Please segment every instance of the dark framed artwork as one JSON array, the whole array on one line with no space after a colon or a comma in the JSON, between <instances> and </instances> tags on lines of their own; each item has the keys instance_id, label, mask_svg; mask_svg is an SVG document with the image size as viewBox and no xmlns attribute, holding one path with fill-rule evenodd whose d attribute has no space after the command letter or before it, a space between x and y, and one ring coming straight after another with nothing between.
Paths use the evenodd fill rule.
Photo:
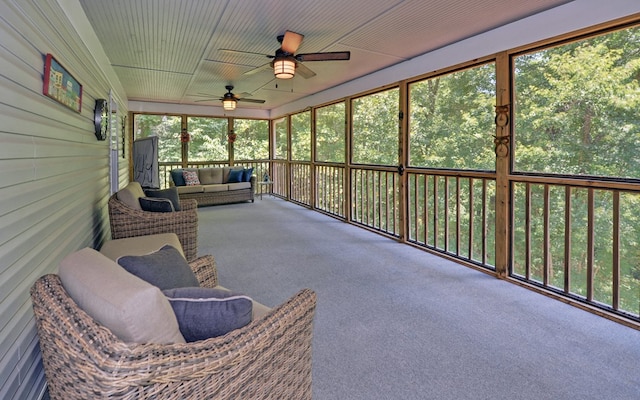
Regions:
<instances>
[{"instance_id":1,"label":"dark framed artwork","mask_svg":"<svg viewBox=\"0 0 640 400\"><path fill-rule=\"evenodd\" d=\"M82 86L51 54L47 54L45 59L44 78L44 84L43 93L47 96L53 99L79 113L81 111L82 99Z\"/></svg>"}]
</instances>

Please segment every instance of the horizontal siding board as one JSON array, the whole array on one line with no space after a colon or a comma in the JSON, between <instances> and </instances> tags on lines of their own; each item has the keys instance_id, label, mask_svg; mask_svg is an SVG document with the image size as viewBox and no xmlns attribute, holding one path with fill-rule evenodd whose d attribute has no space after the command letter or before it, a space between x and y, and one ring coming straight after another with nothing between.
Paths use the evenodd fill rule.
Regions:
<instances>
[{"instance_id":1,"label":"horizontal siding board","mask_svg":"<svg viewBox=\"0 0 640 400\"><path fill-rule=\"evenodd\" d=\"M86 246L97 247L109 236L107 201L109 194L109 146L107 141L97 141L93 132L93 110L96 98L108 98L111 84L103 71L110 66L97 63L78 32L57 1L13 0L0 0L0 114L3 123L0 127L0 168L5 171L0 180L0 399L25 399L40 396L45 382L35 328L29 290L35 280L43 274L57 271L58 262L69 253ZM43 94L44 56L50 52L83 86L82 113L77 113ZM120 159L119 176L128 181L128 159ZM127 115L127 103L119 100L118 112ZM125 93L113 93L116 99L126 99Z\"/></svg>"},{"instance_id":2,"label":"horizontal siding board","mask_svg":"<svg viewBox=\"0 0 640 400\"><path fill-rule=\"evenodd\" d=\"M0 90L11 94L10 103L0 101L0 115L3 115L3 123L0 129L4 132L22 134L87 142L96 140L93 134L93 110L84 110L82 114L76 113L52 99L38 92L33 92L6 80L0 80Z\"/></svg>"},{"instance_id":3,"label":"horizontal siding board","mask_svg":"<svg viewBox=\"0 0 640 400\"><path fill-rule=\"evenodd\" d=\"M0 162L3 160L10 160L19 156L23 158L28 155L35 156L35 149L33 139L32 137L12 134L8 134L4 132L0 132L0 143L2 144L0 147Z\"/></svg>"},{"instance_id":4,"label":"horizontal siding board","mask_svg":"<svg viewBox=\"0 0 640 400\"><path fill-rule=\"evenodd\" d=\"M94 165L87 164L87 168L93 169L93 173L87 174L80 170L70 171L65 175L61 175L54 179L48 179L45 181L30 181L14 186L0 188L0 196L3 200L0 204L0 216L2 216L30 204L40 201L43 207L48 204L42 201L50 201L49 197L54 193L62 191L76 191L80 193L88 193L93 196L100 196L108 191L108 182L105 177L99 175L102 169L96 169ZM0 169L4 166L0 161ZM87 185L85 188L83 184Z\"/></svg>"},{"instance_id":5,"label":"horizontal siding board","mask_svg":"<svg viewBox=\"0 0 640 400\"><path fill-rule=\"evenodd\" d=\"M35 321L32 312L30 303L25 302L18 310L16 314L16 318L11 319L7 327L0 332L0 382L6 381L11 372L10 371L15 369L18 365L23 355L27 353L30 345L37 336L35 329Z\"/></svg>"}]
</instances>

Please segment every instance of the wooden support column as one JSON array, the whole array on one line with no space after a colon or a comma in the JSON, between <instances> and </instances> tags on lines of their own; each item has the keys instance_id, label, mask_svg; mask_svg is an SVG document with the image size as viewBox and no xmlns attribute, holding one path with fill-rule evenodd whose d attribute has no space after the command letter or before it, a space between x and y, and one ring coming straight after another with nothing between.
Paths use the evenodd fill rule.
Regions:
<instances>
[{"instance_id":1,"label":"wooden support column","mask_svg":"<svg viewBox=\"0 0 640 400\"><path fill-rule=\"evenodd\" d=\"M496 102L496 128L494 140L496 159L496 188L495 211L495 264L497 277L506 278L509 274L509 264L510 232L509 228L511 199L509 178L512 152L511 129L512 124L511 111L510 69L508 53L500 53L496 58L496 79L497 83Z\"/></svg>"},{"instance_id":2,"label":"wooden support column","mask_svg":"<svg viewBox=\"0 0 640 400\"><path fill-rule=\"evenodd\" d=\"M353 199L352 195L351 156L352 132L352 99L348 97L345 101L345 131L344 176L344 206L343 210L346 221L351 222L352 220L352 205Z\"/></svg>"},{"instance_id":3,"label":"wooden support column","mask_svg":"<svg viewBox=\"0 0 640 400\"><path fill-rule=\"evenodd\" d=\"M408 114L408 85L406 80L400 83L399 94L398 135L398 158L399 184L399 189L400 197L398 206L399 208L399 228L398 233L400 242L406 242L408 235L408 197L407 193L408 183L407 174L405 170L408 165L408 153L409 149L408 128L409 121Z\"/></svg>"},{"instance_id":4,"label":"wooden support column","mask_svg":"<svg viewBox=\"0 0 640 400\"><path fill-rule=\"evenodd\" d=\"M227 134L228 142L228 153L229 165L232 166L234 165L234 143L236 136L234 135L236 135L234 131L234 118L230 117L228 117L228 130Z\"/></svg>"}]
</instances>

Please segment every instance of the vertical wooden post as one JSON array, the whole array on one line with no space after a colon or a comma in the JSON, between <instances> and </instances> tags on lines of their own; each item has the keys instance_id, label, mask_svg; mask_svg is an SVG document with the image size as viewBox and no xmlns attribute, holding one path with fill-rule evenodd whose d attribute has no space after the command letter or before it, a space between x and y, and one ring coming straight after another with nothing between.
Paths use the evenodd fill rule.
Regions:
<instances>
[{"instance_id":1,"label":"vertical wooden post","mask_svg":"<svg viewBox=\"0 0 640 400\"><path fill-rule=\"evenodd\" d=\"M398 161L399 171L404 170L408 165L408 144L409 140L408 127L409 122L408 113L409 109L408 104L408 85L407 81L402 81L399 87L399 97L398 144ZM399 211L399 231L398 233L400 242L406 242L408 235L408 198L407 194L408 182L407 173L405 170L399 178L399 190L400 198L396 201L399 201L398 207Z\"/></svg>"},{"instance_id":2,"label":"vertical wooden post","mask_svg":"<svg viewBox=\"0 0 640 400\"><path fill-rule=\"evenodd\" d=\"M313 107L309 110L310 114L311 144L310 142L311 148L310 162L309 169L310 169L309 174L310 174L309 178L309 205L311 209L316 209L318 204L317 192L317 181L316 160L317 156L316 141L316 109L317 108Z\"/></svg>"},{"instance_id":3,"label":"vertical wooden post","mask_svg":"<svg viewBox=\"0 0 640 400\"><path fill-rule=\"evenodd\" d=\"M510 206L511 202L510 195L509 178L512 152L511 131L512 122L511 113L510 67L508 54L504 52L496 56L496 80L497 84L496 101L496 131L494 140L496 157L496 176L495 229L495 264L497 277L506 278L509 273L509 254L510 238L509 234Z\"/></svg>"},{"instance_id":4,"label":"vertical wooden post","mask_svg":"<svg viewBox=\"0 0 640 400\"><path fill-rule=\"evenodd\" d=\"M351 166L351 155L352 133L352 99L348 97L345 101L345 146L344 173L343 177L344 181L344 206L343 210L346 221L352 221L353 217L352 213L353 205Z\"/></svg>"},{"instance_id":5,"label":"vertical wooden post","mask_svg":"<svg viewBox=\"0 0 640 400\"><path fill-rule=\"evenodd\" d=\"M228 147L228 151L229 165L232 166L234 165L234 144L232 140L230 140L230 136L234 134L234 118L230 117L228 117L228 130L227 135Z\"/></svg>"},{"instance_id":6,"label":"vertical wooden post","mask_svg":"<svg viewBox=\"0 0 640 400\"><path fill-rule=\"evenodd\" d=\"M189 144L187 140L182 140L182 135L188 135L187 126L187 119L186 115L183 115L181 119L181 155L182 167L185 168L188 166L188 148Z\"/></svg>"}]
</instances>

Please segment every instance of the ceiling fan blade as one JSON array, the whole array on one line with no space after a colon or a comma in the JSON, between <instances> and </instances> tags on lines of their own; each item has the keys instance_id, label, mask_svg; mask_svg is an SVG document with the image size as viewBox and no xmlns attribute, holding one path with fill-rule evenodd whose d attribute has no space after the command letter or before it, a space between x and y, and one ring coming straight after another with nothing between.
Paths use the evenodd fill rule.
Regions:
<instances>
[{"instance_id":1,"label":"ceiling fan blade","mask_svg":"<svg viewBox=\"0 0 640 400\"><path fill-rule=\"evenodd\" d=\"M252 69L245 72L244 75L252 75L263 71L264 70L268 69L270 67L270 63L267 63Z\"/></svg>"},{"instance_id":2,"label":"ceiling fan blade","mask_svg":"<svg viewBox=\"0 0 640 400\"><path fill-rule=\"evenodd\" d=\"M313 53L299 54L295 56L296 60L305 62L308 61L321 61L344 60L350 60L350 51L343 51L341 52L333 52Z\"/></svg>"},{"instance_id":3,"label":"ceiling fan blade","mask_svg":"<svg viewBox=\"0 0 640 400\"><path fill-rule=\"evenodd\" d=\"M242 102L258 103L260 104L265 103L265 100L255 99L237 98L236 99L237 101Z\"/></svg>"},{"instance_id":4,"label":"ceiling fan blade","mask_svg":"<svg viewBox=\"0 0 640 400\"><path fill-rule=\"evenodd\" d=\"M219 100L221 99L215 98L208 98L206 99L194 100L194 102L207 102L212 101Z\"/></svg>"},{"instance_id":5,"label":"ceiling fan blade","mask_svg":"<svg viewBox=\"0 0 640 400\"><path fill-rule=\"evenodd\" d=\"M284 35L282 42L281 49L285 52L290 54L294 54L298 48L302 41L304 37L304 35L287 30Z\"/></svg>"},{"instance_id":6,"label":"ceiling fan blade","mask_svg":"<svg viewBox=\"0 0 640 400\"><path fill-rule=\"evenodd\" d=\"M307 67L300 63L297 63L296 68L296 73L299 73L303 78L308 79L316 75L316 73Z\"/></svg>"},{"instance_id":7,"label":"ceiling fan blade","mask_svg":"<svg viewBox=\"0 0 640 400\"><path fill-rule=\"evenodd\" d=\"M218 49L218 51L230 53L239 54L247 54L265 57L272 58L275 56L261 53L254 52L244 51L229 49Z\"/></svg>"}]
</instances>

